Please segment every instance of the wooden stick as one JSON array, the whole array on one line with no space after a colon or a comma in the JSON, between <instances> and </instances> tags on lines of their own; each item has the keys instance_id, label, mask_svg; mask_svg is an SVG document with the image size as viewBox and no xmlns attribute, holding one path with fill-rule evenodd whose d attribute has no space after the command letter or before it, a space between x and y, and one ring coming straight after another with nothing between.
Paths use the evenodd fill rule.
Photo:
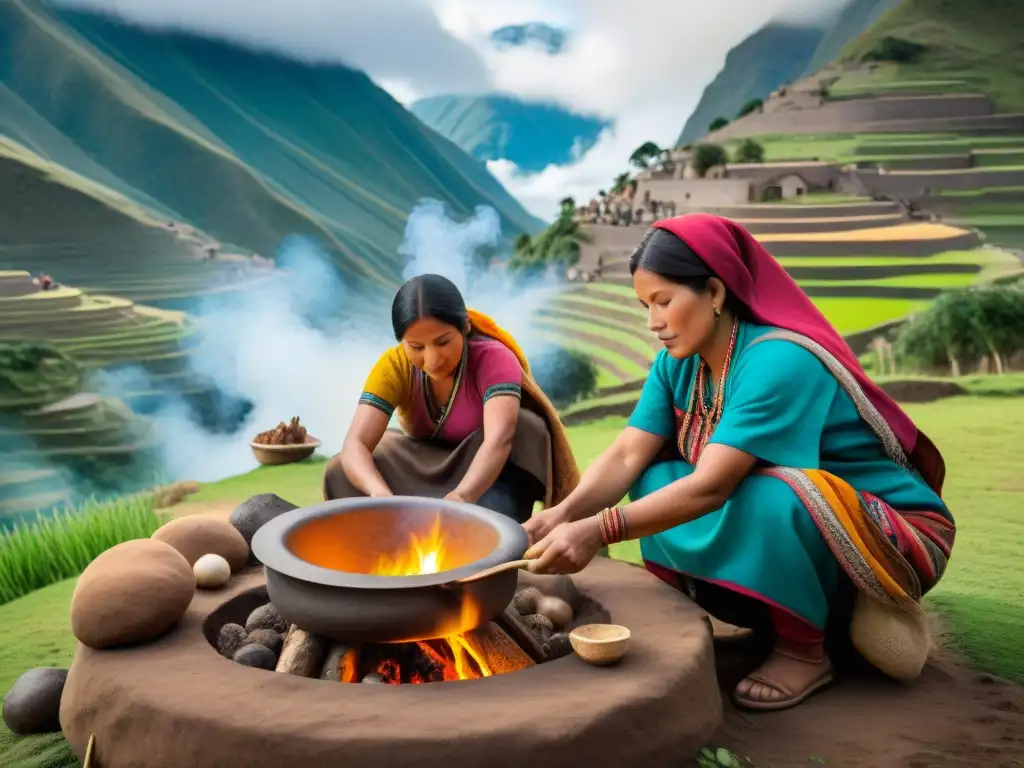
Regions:
<instances>
[{"instance_id":1,"label":"wooden stick","mask_svg":"<svg viewBox=\"0 0 1024 768\"><path fill-rule=\"evenodd\" d=\"M526 568L531 561L526 559L522 559L499 564L476 573L459 579L450 583L461 584L470 583L487 578L491 576L511 570Z\"/></svg>"},{"instance_id":2,"label":"wooden stick","mask_svg":"<svg viewBox=\"0 0 1024 768\"><path fill-rule=\"evenodd\" d=\"M91 734L88 741L86 751L84 756L82 768L91 768L95 742L95 735Z\"/></svg>"},{"instance_id":3,"label":"wooden stick","mask_svg":"<svg viewBox=\"0 0 1024 768\"><path fill-rule=\"evenodd\" d=\"M275 671L305 677L311 677L318 676L322 669L327 649L325 644L319 637L299 628L293 624L287 633Z\"/></svg>"},{"instance_id":4,"label":"wooden stick","mask_svg":"<svg viewBox=\"0 0 1024 768\"><path fill-rule=\"evenodd\" d=\"M542 644L534 632L527 626L523 622L515 608L511 604L506 607L503 613L498 615L494 621L502 629L524 650L534 663L539 664L546 660Z\"/></svg>"},{"instance_id":5,"label":"wooden stick","mask_svg":"<svg viewBox=\"0 0 1024 768\"><path fill-rule=\"evenodd\" d=\"M358 674L359 658L359 648L341 643L335 643L330 649L323 665L319 676L321 680L346 683L354 683L359 682Z\"/></svg>"}]
</instances>

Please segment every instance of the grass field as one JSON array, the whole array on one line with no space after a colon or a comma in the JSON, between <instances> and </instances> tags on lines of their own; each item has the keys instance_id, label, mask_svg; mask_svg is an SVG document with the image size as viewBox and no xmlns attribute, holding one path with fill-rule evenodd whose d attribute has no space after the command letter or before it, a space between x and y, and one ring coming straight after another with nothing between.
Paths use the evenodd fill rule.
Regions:
<instances>
[{"instance_id":1,"label":"grass field","mask_svg":"<svg viewBox=\"0 0 1024 768\"><path fill-rule=\"evenodd\" d=\"M924 405L906 406L909 413L945 454L948 476L944 493L958 522L958 537L947 575L926 603L941 612L951 628L950 642L978 667L1024 683L1024 658L1017 652L1024 644L1024 617L1018 609L1024 599L1024 572L1017 566L1024 555L1024 522L1018 513L1021 486L1019 468L1024 462L1024 450L1018 436L1024 431L1024 398L966 396ZM0 626L5 627L5 642L0 645L0 691L6 691L21 673L32 666L68 666L75 646L68 626L68 607L75 581L67 579L0 606ZM320 502L320 481L325 463L323 457L299 464L281 467L265 467L203 487L188 502L238 502L257 493L273 492L301 506ZM69 766L65 741L58 735L19 739L0 729L0 767ZM624 426L624 419L616 416L569 429L570 438L581 467L590 463ZM639 562L639 543L627 542L612 548L612 557Z\"/></svg>"}]
</instances>

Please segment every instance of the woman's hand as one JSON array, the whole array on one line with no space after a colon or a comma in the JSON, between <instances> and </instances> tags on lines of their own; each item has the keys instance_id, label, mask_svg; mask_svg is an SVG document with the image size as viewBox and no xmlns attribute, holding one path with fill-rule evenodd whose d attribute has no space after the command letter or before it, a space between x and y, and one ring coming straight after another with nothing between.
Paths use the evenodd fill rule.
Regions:
<instances>
[{"instance_id":1,"label":"woman's hand","mask_svg":"<svg viewBox=\"0 0 1024 768\"><path fill-rule=\"evenodd\" d=\"M568 510L562 505L556 505L533 515L522 525L529 537L530 546L536 544L543 539L558 526L569 521Z\"/></svg>"},{"instance_id":2,"label":"woman's hand","mask_svg":"<svg viewBox=\"0 0 1024 768\"><path fill-rule=\"evenodd\" d=\"M471 503L467 497L461 492L457 489L455 489L448 493L444 498L445 500L457 502L462 503Z\"/></svg>"},{"instance_id":3,"label":"woman's hand","mask_svg":"<svg viewBox=\"0 0 1024 768\"><path fill-rule=\"evenodd\" d=\"M571 574L579 572L591 562L603 544L597 516L589 516L581 520L560 524L526 552L524 558L530 560L529 571L533 573L556 574Z\"/></svg>"}]
</instances>

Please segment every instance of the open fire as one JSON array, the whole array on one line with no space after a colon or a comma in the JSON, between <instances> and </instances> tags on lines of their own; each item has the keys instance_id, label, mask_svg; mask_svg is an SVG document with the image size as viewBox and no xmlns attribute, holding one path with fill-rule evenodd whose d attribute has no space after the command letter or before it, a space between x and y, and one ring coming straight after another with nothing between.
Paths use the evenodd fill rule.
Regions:
<instances>
[{"instance_id":1,"label":"open fire","mask_svg":"<svg viewBox=\"0 0 1024 768\"><path fill-rule=\"evenodd\" d=\"M494 672L486 659L486 653L477 639L467 633L426 641L392 645L382 644L375 647L376 653L367 654L365 649L361 655L383 656L368 674L380 678L379 682L387 684L418 683L474 679L491 676ZM384 553L369 573L381 576L400 576L434 574L448 569L448 557L444 546L443 527L439 514L425 535L410 534L407 545L395 553Z\"/></svg>"}]
</instances>

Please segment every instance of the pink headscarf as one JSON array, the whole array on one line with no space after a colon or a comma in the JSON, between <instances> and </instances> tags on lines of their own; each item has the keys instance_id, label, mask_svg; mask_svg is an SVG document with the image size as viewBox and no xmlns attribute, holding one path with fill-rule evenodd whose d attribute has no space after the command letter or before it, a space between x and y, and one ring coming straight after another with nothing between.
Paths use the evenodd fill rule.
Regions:
<instances>
[{"instance_id":1,"label":"pink headscarf","mask_svg":"<svg viewBox=\"0 0 1024 768\"><path fill-rule=\"evenodd\" d=\"M891 428L912 463L935 491L940 493L945 473L943 458L935 446L891 398L867 376L847 343L778 262L743 226L726 218L704 213L693 213L655 222L653 226L672 233L690 247L725 284L729 291L747 307L758 324L773 326L806 336L828 350L857 380L865 394Z\"/></svg>"}]
</instances>

